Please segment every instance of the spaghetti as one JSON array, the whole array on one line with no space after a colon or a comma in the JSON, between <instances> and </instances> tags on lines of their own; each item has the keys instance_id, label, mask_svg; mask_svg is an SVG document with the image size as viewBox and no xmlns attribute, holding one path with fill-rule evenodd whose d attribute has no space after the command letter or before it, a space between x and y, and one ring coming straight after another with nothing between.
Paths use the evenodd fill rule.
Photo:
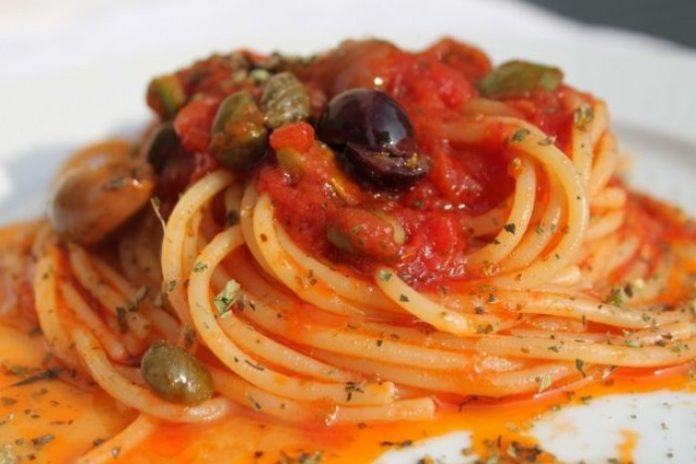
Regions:
<instances>
[{"instance_id":1,"label":"spaghetti","mask_svg":"<svg viewBox=\"0 0 696 464\"><path fill-rule=\"evenodd\" d=\"M691 363L696 357L693 298L696 236L692 223L674 209L628 190L617 175L620 159L603 101L564 85L558 69L516 61L493 69L481 51L446 39L419 53L408 53L381 41L350 42L311 61L241 52L214 57L151 82L147 99L160 118L138 144L106 143L84 150L60 173L49 221L31 223L2 233L2 323L21 327L36 319L56 367L78 379L88 380L138 416L126 429L83 455L81 463L107 462L116 448L126 454L164 422L201 423L232 415L270 417L288 424L332 424L433 419L436 411L467 398L528 396L632 369L652 370ZM195 367L177 374L189 381L180 397L140 365L156 341L165 341L177 353L193 353ZM199 398L195 388L195 368L207 372L215 393ZM189 358L175 357L161 362L183 370Z\"/></svg>"}]
</instances>

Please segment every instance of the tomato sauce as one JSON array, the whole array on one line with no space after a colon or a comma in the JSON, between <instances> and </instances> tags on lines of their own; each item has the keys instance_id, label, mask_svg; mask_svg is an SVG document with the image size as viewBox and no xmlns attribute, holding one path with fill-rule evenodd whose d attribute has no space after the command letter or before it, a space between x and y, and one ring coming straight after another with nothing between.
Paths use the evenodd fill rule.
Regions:
<instances>
[{"instance_id":1,"label":"tomato sauce","mask_svg":"<svg viewBox=\"0 0 696 464\"><path fill-rule=\"evenodd\" d=\"M441 404L434 420L413 422L356 424L327 426L323 424L284 424L251 412L204 424L161 423L154 432L131 450L120 449L114 455L118 462L148 463L153 462L229 462L257 464L298 461L301 456L319 455L322 463L368 463L389 450L407 449L422 440L441 436L454 431L469 431L472 435L471 443L462 443L462 454L486 458L509 456L508 448L514 446L521 462L557 462L536 441L530 430L535 420L561 408L589 403L603 395L647 392L662 389L693 392L692 364L659 369L618 369L607 379L589 377L576 384L545 391L535 396L497 400L472 399L460 404ZM92 449L96 444L115 435L136 417L134 413L119 406L99 389L86 389L58 379L42 380L20 386L11 386L27 375L43 371L42 360L46 352L41 338L7 326L0 325L0 350L3 354L0 387L3 391L0 403L0 444L9 446L16 457L37 462L70 462ZM621 462L630 462L637 438L633 432L626 430L616 450ZM28 374L17 371L21 366ZM527 453L531 453L537 457L532 460ZM43 446L35 445L42 438Z\"/></svg>"},{"instance_id":2,"label":"tomato sauce","mask_svg":"<svg viewBox=\"0 0 696 464\"><path fill-rule=\"evenodd\" d=\"M358 207L388 212L402 224L408 238L393 257L384 253L363 253L359 256L337 250L326 240L324 222L330 222L332 216L344 214L343 221L359 223L355 214L340 207L340 202L327 195L324 189L302 185L317 180L310 177L290 182L278 175L276 166L265 167L260 174L259 189L272 195L279 218L294 240L313 253L350 265L361 272L370 273L378 262L395 266L402 277L414 285L442 284L449 280L459 280L467 277L463 256L468 248L467 221L473 215L484 213L504 200L512 191L514 183L506 168L512 156L497 147L458 146L435 135L439 126L461 117L461 109L471 99L477 97L475 81L490 70L490 61L478 50L446 40L421 53L408 53L380 43L369 45L359 53L352 44L340 67L341 59L329 56L316 62L306 74L309 81L327 93L327 100L333 93L356 86L376 87L386 92L403 106L415 128L419 149L428 155L432 164L428 176L408 189L397 191L375 191L361 183L363 194ZM566 88L554 93L544 93L513 100L509 104L524 110L527 118L558 138L559 144L566 144L572 122L572 113L563 109L560 103ZM364 237L365 241L380 241L381 228L373 227L374 236ZM392 249L391 244L380 248Z\"/></svg>"},{"instance_id":3,"label":"tomato sauce","mask_svg":"<svg viewBox=\"0 0 696 464\"><path fill-rule=\"evenodd\" d=\"M491 70L491 62L484 53L473 47L445 39L423 51L411 54L383 41L346 42L338 48L297 69L296 73L311 94L312 114L309 123L290 124L271 133L269 152L248 176L257 176L257 190L271 195L278 219L294 241L311 254L329 262L346 264L359 274L370 275L378 264L393 266L404 280L418 287L444 285L468 278L464 257L472 241L466 226L472 217L486 212L506 199L514 189L514 181L507 168L513 155L501 146L464 146L438 136L438 128L461 119L468 103L480 97L477 82ZM386 93L403 107L414 129L418 150L430 161L427 176L406 188L376 188L351 169L341 153L334 153L320 141L310 126L319 119L327 102L339 92L357 87L377 89ZM163 185L188 183L218 166L209 153L211 124L222 97L239 90L248 90L258 98L259 90L247 82L235 80L235 60L243 59L266 64L271 58L244 52L233 57L214 56L178 73L189 101L176 115L174 126L186 150L194 154L195 162L183 160L164 179ZM539 90L506 94L501 100L511 109L552 136L561 149L568 148L574 113L562 102L576 92L563 84L551 91ZM304 161L297 173L288 172L288 165L278 161L279 150L292 151Z\"/></svg>"}]
</instances>

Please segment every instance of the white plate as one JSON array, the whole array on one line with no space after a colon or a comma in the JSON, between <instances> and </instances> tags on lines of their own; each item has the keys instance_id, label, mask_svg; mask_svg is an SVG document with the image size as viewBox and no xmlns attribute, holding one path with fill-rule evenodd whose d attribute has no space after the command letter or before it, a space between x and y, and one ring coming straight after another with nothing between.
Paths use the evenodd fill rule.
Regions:
<instances>
[{"instance_id":1,"label":"white plate","mask_svg":"<svg viewBox=\"0 0 696 464\"><path fill-rule=\"evenodd\" d=\"M345 37L383 36L407 47L420 47L446 34L481 45L497 62L516 56L558 65L565 71L567 81L606 99L622 148L633 155L636 163L629 177L634 186L675 202L696 215L696 87L696 55L690 51L639 36L574 24L512 1L469 2L432 0L415 2L319 1L306 2L258 1L242 8L227 1L90 2L74 0L65 2L8 2L0 19L0 141L0 222L40 215L51 173L70 150L91 141L137 128L149 117L143 102L143 90L149 76L178 67L213 51L248 46L264 51L311 52L330 47ZM637 462L696 463L696 395L660 392L651 394L610 397L545 415L531 430L542 446L566 462L600 463L616 457L622 429L634 430L639 436L633 459ZM469 438L465 431L418 445L398 455L388 452L379 463L414 463L427 452L449 463L465 462L460 453Z\"/></svg>"}]
</instances>

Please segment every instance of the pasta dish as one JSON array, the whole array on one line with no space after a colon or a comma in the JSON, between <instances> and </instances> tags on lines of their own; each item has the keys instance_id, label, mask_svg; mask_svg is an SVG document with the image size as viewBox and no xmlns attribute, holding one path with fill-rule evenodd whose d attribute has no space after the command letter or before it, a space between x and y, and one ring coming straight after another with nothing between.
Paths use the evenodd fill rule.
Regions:
<instances>
[{"instance_id":1,"label":"pasta dish","mask_svg":"<svg viewBox=\"0 0 696 464\"><path fill-rule=\"evenodd\" d=\"M696 355L696 227L681 211L629 189L620 176L623 163L603 100L569 86L559 68L516 60L493 66L482 50L445 38L420 52L408 52L381 40L351 41L309 59L242 50L213 56L149 82L146 100L156 119L134 140L112 140L90 146L72 156L56 176L46 218L5 228L0 235L0 348L30 362L2 365L0 445L8 463L40 458L85 463L181 461L224 462L364 462L350 450L350 437L372 427L436 427L444 415L521 402L537 405L581 389L627 379L647 385L667 375L672 385L686 383ZM480 454L513 453L520 459L544 459L544 452L507 438ZM30 419L36 391L70 407L44 405L47 415ZM100 409L94 422L67 423L70 410ZM407 446L411 437L398 440L373 438L375 448ZM185 454L166 455L165 449L178 449Z\"/></svg>"}]
</instances>

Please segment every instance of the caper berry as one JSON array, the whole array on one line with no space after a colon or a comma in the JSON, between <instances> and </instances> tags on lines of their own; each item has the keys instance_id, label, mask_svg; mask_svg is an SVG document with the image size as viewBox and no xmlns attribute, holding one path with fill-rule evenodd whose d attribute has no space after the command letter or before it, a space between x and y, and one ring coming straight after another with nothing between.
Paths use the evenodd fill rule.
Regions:
<instances>
[{"instance_id":1,"label":"caper berry","mask_svg":"<svg viewBox=\"0 0 696 464\"><path fill-rule=\"evenodd\" d=\"M308 119L310 112L310 97L304 85L290 72L281 72L269 78L265 85L264 91L261 101L262 107L266 114L268 127L276 128L286 123L295 122Z\"/></svg>"},{"instance_id":2,"label":"caper berry","mask_svg":"<svg viewBox=\"0 0 696 464\"><path fill-rule=\"evenodd\" d=\"M235 169L246 169L253 165L265 152L267 144L267 130L265 126L265 117L258 107L252 95L246 91L239 91L229 96L221 103L214 120L211 133L210 151L222 164Z\"/></svg>"},{"instance_id":3,"label":"caper berry","mask_svg":"<svg viewBox=\"0 0 696 464\"><path fill-rule=\"evenodd\" d=\"M557 68L521 61L511 61L498 66L482 78L478 85L479 89L484 96L495 98L518 95L541 90L553 91L561 83L563 76L562 72Z\"/></svg>"},{"instance_id":4,"label":"caper berry","mask_svg":"<svg viewBox=\"0 0 696 464\"><path fill-rule=\"evenodd\" d=\"M359 88L340 93L329 102L319 122L317 130L320 139L342 152L357 168L362 177L376 185L394 187L408 186L427 173L429 166L427 159L417 151L417 147L411 123L402 107L384 92L368 89Z\"/></svg>"},{"instance_id":5,"label":"caper berry","mask_svg":"<svg viewBox=\"0 0 696 464\"><path fill-rule=\"evenodd\" d=\"M141 373L143 378L155 394L168 401L181 404L190 405L198 404L213 396L213 383L212 376L203 364L191 353L175 345L165 342L156 342L145 353L141 362Z\"/></svg>"}]
</instances>

